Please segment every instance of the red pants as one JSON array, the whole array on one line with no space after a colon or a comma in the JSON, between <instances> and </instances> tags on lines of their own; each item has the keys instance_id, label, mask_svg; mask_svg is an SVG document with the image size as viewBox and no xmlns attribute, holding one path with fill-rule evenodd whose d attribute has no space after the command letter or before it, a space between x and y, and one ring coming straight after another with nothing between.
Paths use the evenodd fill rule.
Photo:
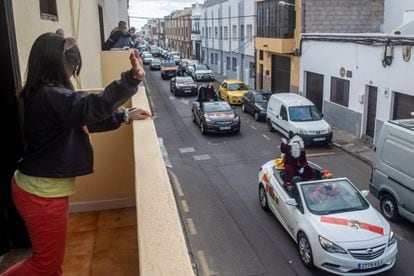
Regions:
<instances>
[{"instance_id":1,"label":"red pants","mask_svg":"<svg viewBox=\"0 0 414 276\"><path fill-rule=\"evenodd\" d=\"M14 179L12 181L12 196L17 209L25 222L32 243L33 253L32 257L14 265L0 276L51 276L62 275L62 266L67 235L68 215L68 197L54 198L44 198L29 193L17 186Z\"/></svg>"}]
</instances>

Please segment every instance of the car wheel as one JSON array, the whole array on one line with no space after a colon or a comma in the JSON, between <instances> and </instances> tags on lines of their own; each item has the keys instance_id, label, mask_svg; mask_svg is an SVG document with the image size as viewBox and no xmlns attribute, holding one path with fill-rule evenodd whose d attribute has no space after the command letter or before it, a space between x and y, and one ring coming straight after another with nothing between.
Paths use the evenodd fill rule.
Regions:
<instances>
[{"instance_id":1,"label":"car wheel","mask_svg":"<svg viewBox=\"0 0 414 276\"><path fill-rule=\"evenodd\" d=\"M270 119L268 119L267 122L268 129L270 132L274 132L274 127L273 129L272 123Z\"/></svg>"},{"instance_id":2,"label":"car wheel","mask_svg":"<svg viewBox=\"0 0 414 276\"><path fill-rule=\"evenodd\" d=\"M391 221L397 221L399 218L398 207L395 200L391 195L387 194L384 194L380 199L380 207L381 211L385 218Z\"/></svg>"},{"instance_id":3,"label":"car wheel","mask_svg":"<svg viewBox=\"0 0 414 276\"><path fill-rule=\"evenodd\" d=\"M255 120L258 121L259 121L259 113L257 112L255 112L254 115Z\"/></svg>"},{"instance_id":4,"label":"car wheel","mask_svg":"<svg viewBox=\"0 0 414 276\"><path fill-rule=\"evenodd\" d=\"M200 129L202 134L205 135L206 134L206 130L203 122L201 122L200 125Z\"/></svg>"},{"instance_id":5,"label":"car wheel","mask_svg":"<svg viewBox=\"0 0 414 276\"><path fill-rule=\"evenodd\" d=\"M245 112L246 112L246 108L243 102L242 107L242 111Z\"/></svg>"},{"instance_id":6,"label":"car wheel","mask_svg":"<svg viewBox=\"0 0 414 276\"><path fill-rule=\"evenodd\" d=\"M304 233L300 232L298 236L297 244L298 246L299 255L303 264L308 268L312 268L314 267L311 246L308 239Z\"/></svg>"},{"instance_id":7,"label":"car wheel","mask_svg":"<svg viewBox=\"0 0 414 276\"><path fill-rule=\"evenodd\" d=\"M267 198L264 186L261 183L259 186L259 202L263 210L268 211L269 211L269 207L268 205Z\"/></svg>"}]
</instances>

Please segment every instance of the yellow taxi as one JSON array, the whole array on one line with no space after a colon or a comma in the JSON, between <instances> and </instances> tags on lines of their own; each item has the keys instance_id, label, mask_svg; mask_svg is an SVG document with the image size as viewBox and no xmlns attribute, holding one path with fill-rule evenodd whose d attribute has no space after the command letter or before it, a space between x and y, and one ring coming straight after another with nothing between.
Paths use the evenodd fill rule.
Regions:
<instances>
[{"instance_id":1,"label":"yellow taxi","mask_svg":"<svg viewBox=\"0 0 414 276\"><path fill-rule=\"evenodd\" d=\"M249 88L244 82L238 80L234 80L228 79L229 80L224 80L219 89L219 97L224 100L233 105L234 104L242 104L242 101L244 94L248 92Z\"/></svg>"}]
</instances>

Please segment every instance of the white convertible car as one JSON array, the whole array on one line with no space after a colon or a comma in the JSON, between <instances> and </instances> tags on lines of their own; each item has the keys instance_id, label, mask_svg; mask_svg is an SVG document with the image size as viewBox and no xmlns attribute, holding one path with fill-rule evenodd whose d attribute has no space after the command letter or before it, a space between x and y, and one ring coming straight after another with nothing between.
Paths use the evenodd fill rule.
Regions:
<instances>
[{"instance_id":1,"label":"white convertible car","mask_svg":"<svg viewBox=\"0 0 414 276\"><path fill-rule=\"evenodd\" d=\"M310 269L314 266L335 274L346 275L366 275L375 274L390 269L396 261L397 247L397 242L388 222L368 202L365 198L368 194L368 190L360 192L347 178L337 178L298 182L288 193L283 184L283 170L276 169L274 159L261 166L258 173L259 193L259 202L264 210L269 210L274 214L298 245L299 254L303 264ZM309 161L317 176L321 175L322 169Z\"/></svg>"}]
</instances>

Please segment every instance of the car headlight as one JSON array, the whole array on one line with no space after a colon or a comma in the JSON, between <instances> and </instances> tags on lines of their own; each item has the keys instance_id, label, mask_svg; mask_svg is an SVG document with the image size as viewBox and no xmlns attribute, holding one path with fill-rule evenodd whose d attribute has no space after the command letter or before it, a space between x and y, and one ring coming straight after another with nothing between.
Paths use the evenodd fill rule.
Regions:
<instances>
[{"instance_id":1,"label":"car headlight","mask_svg":"<svg viewBox=\"0 0 414 276\"><path fill-rule=\"evenodd\" d=\"M319 241L322 248L328 252L332 253L336 253L347 254L347 252L342 248L334 243L323 237L321 236L317 236L319 237Z\"/></svg>"},{"instance_id":2,"label":"car headlight","mask_svg":"<svg viewBox=\"0 0 414 276\"><path fill-rule=\"evenodd\" d=\"M304 129L298 128L297 131L298 134L305 134L303 135L307 134L307 131Z\"/></svg>"},{"instance_id":3,"label":"car headlight","mask_svg":"<svg viewBox=\"0 0 414 276\"><path fill-rule=\"evenodd\" d=\"M332 130L331 126L328 126L327 131L329 134L330 132L331 134Z\"/></svg>"},{"instance_id":4,"label":"car headlight","mask_svg":"<svg viewBox=\"0 0 414 276\"><path fill-rule=\"evenodd\" d=\"M207 123L208 121L208 123L213 121L208 117L206 115L205 119Z\"/></svg>"},{"instance_id":5,"label":"car headlight","mask_svg":"<svg viewBox=\"0 0 414 276\"><path fill-rule=\"evenodd\" d=\"M234 119L235 123L236 122L240 121L240 117L238 116L237 115Z\"/></svg>"},{"instance_id":6,"label":"car headlight","mask_svg":"<svg viewBox=\"0 0 414 276\"><path fill-rule=\"evenodd\" d=\"M393 231L390 231L388 242L388 247L395 243L397 242L395 241L397 241Z\"/></svg>"}]
</instances>

